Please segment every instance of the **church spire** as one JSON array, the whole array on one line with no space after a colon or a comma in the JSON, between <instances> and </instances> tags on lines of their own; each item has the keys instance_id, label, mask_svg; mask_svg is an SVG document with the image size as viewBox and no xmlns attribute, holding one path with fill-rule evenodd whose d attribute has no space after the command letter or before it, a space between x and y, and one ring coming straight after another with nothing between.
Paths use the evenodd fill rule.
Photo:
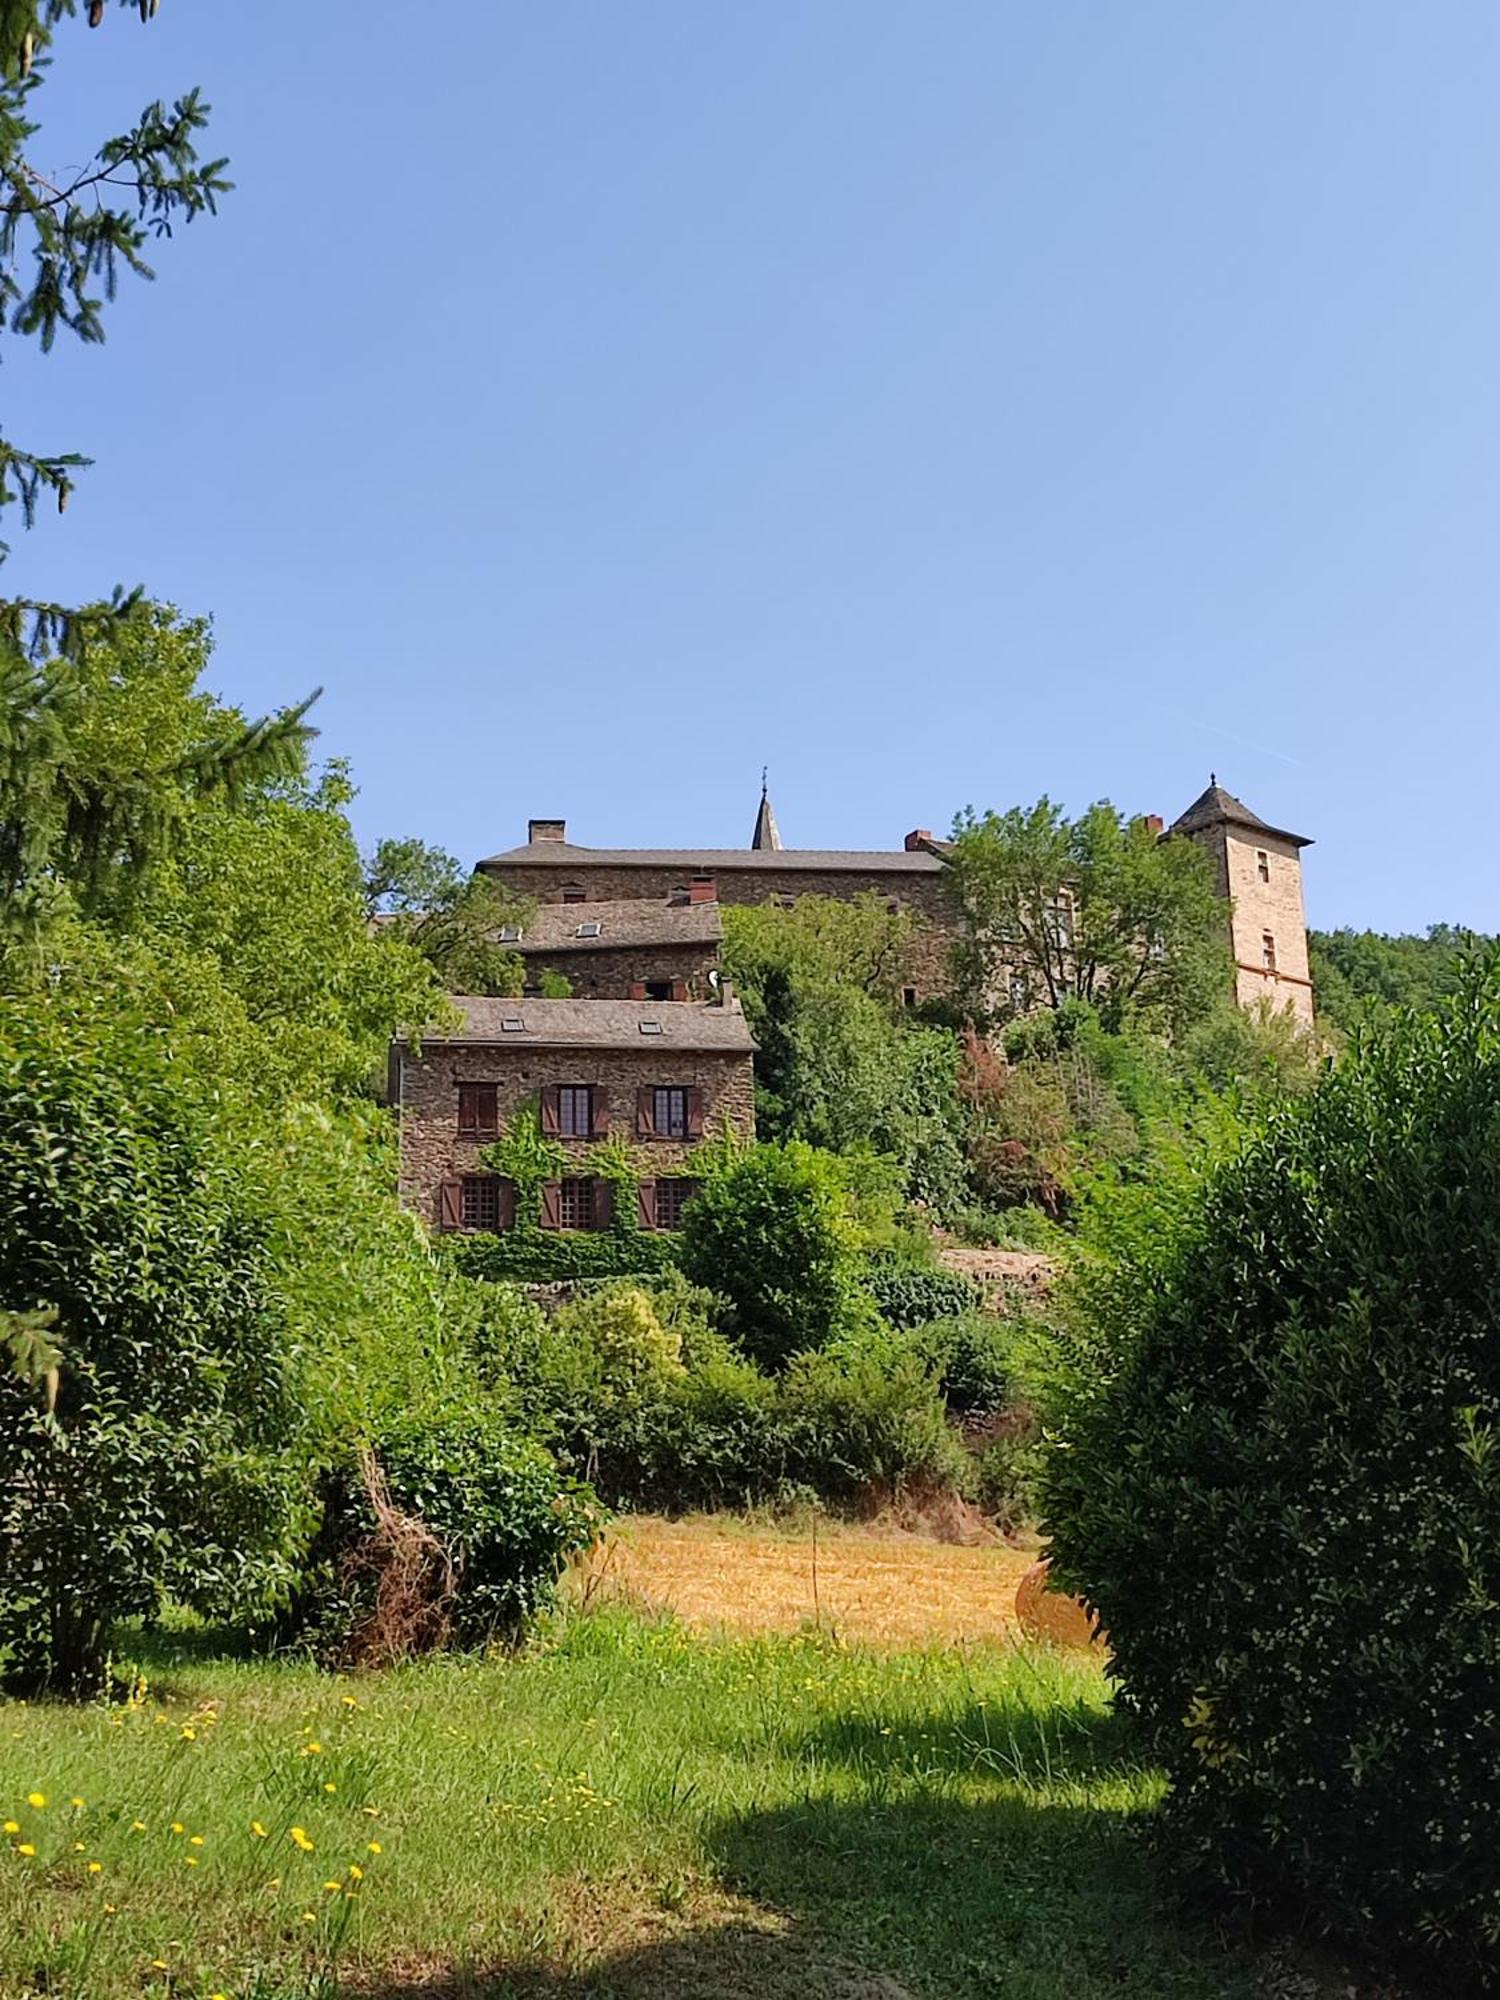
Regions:
<instances>
[{"instance_id":1,"label":"church spire","mask_svg":"<svg viewBox=\"0 0 1500 2000\"><path fill-rule=\"evenodd\" d=\"M769 800L767 787L768 773L763 768L761 797L751 844L752 850L781 850L783 845L774 813Z\"/></svg>"}]
</instances>

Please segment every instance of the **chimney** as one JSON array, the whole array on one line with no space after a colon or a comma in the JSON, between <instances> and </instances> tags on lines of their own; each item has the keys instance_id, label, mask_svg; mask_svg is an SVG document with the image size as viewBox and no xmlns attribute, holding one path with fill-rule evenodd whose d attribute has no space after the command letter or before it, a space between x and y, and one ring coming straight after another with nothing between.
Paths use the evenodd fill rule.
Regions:
<instances>
[{"instance_id":1,"label":"chimney","mask_svg":"<svg viewBox=\"0 0 1500 2000\"><path fill-rule=\"evenodd\" d=\"M709 874L696 874L691 881L689 891L689 901L693 904L713 903L718 901L716 877Z\"/></svg>"},{"instance_id":2,"label":"chimney","mask_svg":"<svg viewBox=\"0 0 1500 2000\"><path fill-rule=\"evenodd\" d=\"M738 1011L739 1003L736 998L732 981L721 975L716 988L717 1002L721 1008L731 1011Z\"/></svg>"},{"instance_id":3,"label":"chimney","mask_svg":"<svg viewBox=\"0 0 1500 2000\"><path fill-rule=\"evenodd\" d=\"M1164 831L1164 820L1159 814L1149 814L1144 817L1147 830L1153 835L1160 837Z\"/></svg>"},{"instance_id":4,"label":"chimney","mask_svg":"<svg viewBox=\"0 0 1500 2000\"><path fill-rule=\"evenodd\" d=\"M566 821L562 819L533 819L528 820L528 843L551 842L566 843Z\"/></svg>"},{"instance_id":5,"label":"chimney","mask_svg":"<svg viewBox=\"0 0 1500 2000\"><path fill-rule=\"evenodd\" d=\"M922 851L933 842L933 833L926 829L915 829L905 836L904 849L908 852Z\"/></svg>"}]
</instances>

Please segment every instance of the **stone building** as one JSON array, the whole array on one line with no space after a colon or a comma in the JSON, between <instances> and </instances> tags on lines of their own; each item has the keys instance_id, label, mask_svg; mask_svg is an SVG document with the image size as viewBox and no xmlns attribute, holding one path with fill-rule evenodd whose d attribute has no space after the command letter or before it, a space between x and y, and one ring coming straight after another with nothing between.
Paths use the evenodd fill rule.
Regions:
<instances>
[{"instance_id":1,"label":"stone building","mask_svg":"<svg viewBox=\"0 0 1500 2000\"><path fill-rule=\"evenodd\" d=\"M1308 1025L1315 1017L1302 886L1301 851L1312 843L1304 837L1271 826L1223 788L1212 774L1209 787L1172 825L1169 835L1190 837L1203 846L1216 864L1220 893L1227 903L1229 936L1235 964L1236 998L1247 1008L1268 1004L1275 1012L1288 1011Z\"/></svg>"},{"instance_id":2,"label":"stone building","mask_svg":"<svg viewBox=\"0 0 1500 2000\"><path fill-rule=\"evenodd\" d=\"M688 1172L694 1145L725 1128L748 1139L754 1132L753 1059L755 1045L742 1011L731 997L716 1004L597 1000L456 998L461 1027L393 1045L389 1091L400 1122L400 1186L402 1201L437 1229L504 1230L514 1223L514 1185L484 1167L479 1153L503 1134L521 1110L538 1110L543 1132L559 1144L569 1164L543 1191L536 1221L544 1228L597 1229L608 1226L610 1186L590 1172L590 1147L614 1133L625 1134L646 1167L640 1186L640 1222L647 1228L673 1228L694 1185Z\"/></svg>"},{"instance_id":3,"label":"stone building","mask_svg":"<svg viewBox=\"0 0 1500 2000\"><path fill-rule=\"evenodd\" d=\"M569 981L572 997L582 999L628 998L658 1001L709 1000L714 994L723 928L713 884L695 881L684 899L623 898L615 901L538 902L524 924L508 928L500 935L523 959L526 992L535 991L543 972L561 975Z\"/></svg>"}]
</instances>

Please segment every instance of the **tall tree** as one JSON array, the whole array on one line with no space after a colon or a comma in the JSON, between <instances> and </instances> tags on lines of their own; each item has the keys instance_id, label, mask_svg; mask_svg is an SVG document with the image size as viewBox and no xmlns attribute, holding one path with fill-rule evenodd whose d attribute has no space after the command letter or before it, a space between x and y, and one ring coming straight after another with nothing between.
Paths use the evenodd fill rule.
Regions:
<instances>
[{"instance_id":1,"label":"tall tree","mask_svg":"<svg viewBox=\"0 0 1500 2000\"><path fill-rule=\"evenodd\" d=\"M1107 802L1098 802L1072 822L1045 796L1032 807L977 815L970 807L955 823L949 880L964 917L963 954L972 1003L979 1014L1016 1014L1077 999L1097 1007L1107 1027L1144 1014L1177 1028L1205 1015L1231 984L1225 917L1207 856L1189 839L1161 839L1145 819L1128 819Z\"/></svg>"},{"instance_id":2,"label":"tall tree","mask_svg":"<svg viewBox=\"0 0 1500 2000\"><path fill-rule=\"evenodd\" d=\"M55 178L33 158L36 98L52 65L58 29L82 13L96 29L106 17L106 0L0 0L0 327L50 352L61 330L92 346L104 340L104 309L114 298L122 270L149 280L148 246L215 206L229 187L222 159L200 160L196 147L209 113L196 89L168 105L158 99L82 164ZM304 739L306 703L266 722L239 721L233 733L179 745L172 758L149 744L129 771L90 772L75 753L86 695L78 670L90 646L150 612L139 591L116 589L110 599L77 609L24 595L0 599L0 905L8 917L36 912L60 866L59 838L88 856L90 873L141 865L161 832L141 803L165 784L184 791L243 786L285 767ZM76 450L32 449L0 431L0 512L17 507L26 527L46 499L65 509L78 474L90 462ZM157 12L156 0L118 0L146 22ZM67 800L64 815L50 809L58 792Z\"/></svg>"},{"instance_id":3,"label":"tall tree","mask_svg":"<svg viewBox=\"0 0 1500 2000\"><path fill-rule=\"evenodd\" d=\"M368 915L384 930L421 953L449 992L501 996L521 993L524 961L501 939L504 929L521 930L531 908L488 876L475 875L444 850L412 838L382 840L366 864L364 884Z\"/></svg>"}]
</instances>

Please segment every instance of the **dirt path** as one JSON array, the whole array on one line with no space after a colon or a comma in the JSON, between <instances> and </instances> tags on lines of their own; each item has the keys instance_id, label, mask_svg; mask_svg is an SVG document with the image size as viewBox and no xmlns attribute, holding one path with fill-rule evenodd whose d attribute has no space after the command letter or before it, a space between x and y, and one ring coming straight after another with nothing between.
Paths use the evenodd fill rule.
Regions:
<instances>
[{"instance_id":1,"label":"dirt path","mask_svg":"<svg viewBox=\"0 0 1500 2000\"><path fill-rule=\"evenodd\" d=\"M859 1643L896 1647L1006 1640L1016 1633L1014 1598L1017 1581L1035 1557L996 1543L966 1548L895 1530L822 1523L816 1533L779 1532L719 1516L670 1521L648 1516L619 1521L573 1582L576 1590L594 1602L613 1597L668 1611L699 1629L792 1632L817 1623Z\"/></svg>"}]
</instances>

